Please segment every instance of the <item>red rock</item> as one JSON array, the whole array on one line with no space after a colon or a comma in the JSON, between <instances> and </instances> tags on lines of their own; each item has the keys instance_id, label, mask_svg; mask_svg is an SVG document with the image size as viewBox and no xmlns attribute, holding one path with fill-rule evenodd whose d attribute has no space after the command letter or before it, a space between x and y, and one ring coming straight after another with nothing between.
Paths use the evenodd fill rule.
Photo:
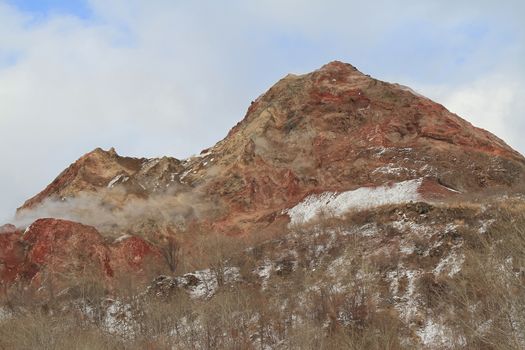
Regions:
<instances>
[{"instance_id":1,"label":"red rock","mask_svg":"<svg viewBox=\"0 0 525 350\"><path fill-rule=\"evenodd\" d=\"M110 246L112 260L111 261L114 270L129 270L137 272L142 270L145 263L152 265L163 265L163 258L159 249L151 244L140 238L135 236L130 236L116 242Z\"/></svg>"},{"instance_id":2,"label":"red rock","mask_svg":"<svg viewBox=\"0 0 525 350\"><path fill-rule=\"evenodd\" d=\"M265 220L277 216L285 209L293 206L308 194L326 191L344 191L421 178L432 179L421 190L440 198L459 194L447 188L466 194L478 193L489 190L494 193L516 190L525 183L525 158L491 133L475 127L440 105L402 86L377 80L361 73L353 66L340 62L332 62L311 73L286 76L250 105L244 118L216 145L203 151L199 156L180 161L173 158L139 159L120 157L114 150L104 151L98 149L81 158L67 169L46 189L25 203L20 212L37 207L46 199L72 198L89 195L109 208L104 213L114 213L125 207L146 207L158 212L168 211L170 215L158 215L154 224L141 225L151 221L151 212L137 211L131 220L115 220L111 227L118 232L139 232L147 237L155 234L159 226L168 225L185 229L192 227L230 234L260 231L270 225L282 225L282 220ZM180 210L177 206L181 201L187 206ZM101 225L97 229L105 233L106 227ZM172 201L180 195L182 200Z\"/></svg>"},{"instance_id":3,"label":"red rock","mask_svg":"<svg viewBox=\"0 0 525 350\"><path fill-rule=\"evenodd\" d=\"M72 278L88 271L103 278L110 282L111 278L118 274L135 273L143 270L147 264L152 264L158 269L163 263L159 250L139 237L133 237L112 245L108 244L98 231L93 227L70 221L54 219L39 219L29 226L24 234L16 231L0 234L0 261L3 267L0 277L6 283L12 282L17 279L30 281L35 287L52 277L57 281L63 281L68 278Z\"/></svg>"},{"instance_id":4,"label":"red rock","mask_svg":"<svg viewBox=\"0 0 525 350\"><path fill-rule=\"evenodd\" d=\"M24 261L24 246L20 241L21 232L12 225L0 226L0 280L10 282L14 281L18 274L21 265Z\"/></svg>"}]
</instances>

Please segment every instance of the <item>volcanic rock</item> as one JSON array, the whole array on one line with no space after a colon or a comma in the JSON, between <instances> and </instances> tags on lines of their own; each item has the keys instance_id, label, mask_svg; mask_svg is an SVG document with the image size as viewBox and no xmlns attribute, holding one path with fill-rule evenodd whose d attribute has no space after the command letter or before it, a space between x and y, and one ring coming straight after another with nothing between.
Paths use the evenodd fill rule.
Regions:
<instances>
[{"instance_id":1,"label":"volcanic rock","mask_svg":"<svg viewBox=\"0 0 525 350\"><path fill-rule=\"evenodd\" d=\"M422 192L427 192L430 197L491 191L506 191L524 182L525 159L501 140L487 131L475 127L440 105L400 85L383 82L363 74L351 65L336 61L306 75L288 75L252 103L244 119L229 132L226 138L197 156L180 161L174 158L140 159L121 157L114 150L106 151L99 149L85 155L67 169L48 187L21 207L19 213L37 207L47 199L62 199L93 193L118 208L133 199L146 199L160 193L168 193L171 197L181 192L196 195L183 217L215 231L229 233L245 233L269 225L283 210L292 206L310 194L331 191L345 191L417 179L426 179ZM206 210L195 210L207 204Z\"/></svg>"},{"instance_id":2,"label":"volcanic rock","mask_svg":"<svg viewBox=\"0 0 525 350\"><path fill-rule=\"evenodd\" d=\"M36 218L54 208L51 216L70 219L94 226L90 227L68 221L48 219L34 223L20 240L27 248L24 273L33 277L46 265L50 270L82 266L87 260L109 276L124 265L128 269L140 268L150 258L161 254L145 241L135 237L108 245L100 234L114 237L124 231L156 238L164 232L185 232L191 230L236 235L258 232L283 232L292 219L289 214L298 206L317 209L304 203L313 200L322 207L328 204L317 199L340 200L373 193L392 194L393 189L416 185L411 196L401 195L402 201L440 201L455 197L524 191L525 158L494 135L469 123L440 105L403 86L380 81L358 71L353 65L335 61L309 74L286 76L251 104L243 120L233 127L225 138L199 155L182 160L168 157L150 159L122 157L113 150L97 149L83 156L64 171L44 190L24 203L18 211L19 220ZM4 266L12 266L21 257L22 247L12 242L19 232L2 238ZM392 198L374 198L373 205L392 204ZM352 209L347 203L334 209Z\"/></svg>"},{"instance_id":3,"label":"volcanic rock","mask_svg":"<svg viewBox=\"0 0 525 350\"><path fill-rule=\"evenodd\" d=\"M20 266L24 263L25 248L24 244L20 241L21 233L14 225L5 225L0 227L0 281L9 282L14 280L18 274Z\"/></svg>"},{"instance_id":4,"label":"volcanic rock","mask_svg":"<svg viewBox=\"0 0 525 350\"><path fill-rule=\"evenodd\" d=\"M3 263L2 280L10 282L17 280L29 282L35 286L39 286L47 283L66 284L86 274L92 274L88 277L98 277L105 279L131 272L140 273L144 268L148 260L154 266L161 267L163 263L161 254L158 248L138 237L131 237L113 244L108 243L94 227L64 220L52 219L39 219L29 226L24 233L14 231L0 235L0 259Z\"/></svg>"}]
</instances>

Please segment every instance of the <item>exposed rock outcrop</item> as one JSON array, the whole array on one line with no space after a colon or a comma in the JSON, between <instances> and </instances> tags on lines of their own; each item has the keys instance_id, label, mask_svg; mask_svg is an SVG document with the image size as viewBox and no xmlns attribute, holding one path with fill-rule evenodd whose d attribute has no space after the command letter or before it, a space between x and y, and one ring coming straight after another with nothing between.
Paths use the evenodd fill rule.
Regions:
<instances>
[{"instance_id":1,"label":"exposed rock outcrop","mask_svg":"<svg viewBox=\"0 0 525 350\"><path fill-rule=\"evenodd\" d=\"M138 237L129 237L114 243L110 243L93 227L65 220L51 219L38 219L23 232L14 230L0 235L0 259L3 263L2 278L5 282L13 282L17 280L39 286L48 283L63 285L80 278L99 278L108 280L113 277L129 273L140 275L144 273L145 260L162 272L163 262L160 250L151 244Z\"/></svg>"}]
</instances>

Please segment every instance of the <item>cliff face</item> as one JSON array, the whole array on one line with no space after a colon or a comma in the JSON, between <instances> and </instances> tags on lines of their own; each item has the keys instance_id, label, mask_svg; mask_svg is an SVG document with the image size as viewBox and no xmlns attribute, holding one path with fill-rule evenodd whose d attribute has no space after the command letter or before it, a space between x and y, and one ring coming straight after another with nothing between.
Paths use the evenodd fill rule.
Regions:
<instances>
[{"instance_id":1,"label":"cliff face","mask_svg":"<svg viewBox=\"0 0 525 350\"><path fill-rule=\"evenodd\" d=\"M12 227L3 228L10 233L0 235L4 263L3 278L11 280L20 275L33 279L44 265L58 269L69 260L86 259L106 276L111 276L118 265L140 267L143 255L160 256L143 238L158 242L173 234L195 230L235 236L257 232L283 232L289 223L296 224L312 219L318 212L329 209L339 214L352 209L415 201L439 201L457 197L481 196L518 190L524 181L525 159L501 140L487 131L475 127L443 107L405 87L380 81L363 74L350 64L332 62L311 73L299 76L288 75L251 103L246 115L219 143L195 156L183 160L167 157L151 159L122 157L113 150L97 149L83 156L65 170L43 191L27 201L18 210L19 225L30 227L24 235ZM114 239L125 233L141 237L113 245L104 241L103 236ZM33 221L42 217L52 217L65 220L40 220L29 226ZM66 256L64 246L70 247Z\"/></svg>"}]
</instances>

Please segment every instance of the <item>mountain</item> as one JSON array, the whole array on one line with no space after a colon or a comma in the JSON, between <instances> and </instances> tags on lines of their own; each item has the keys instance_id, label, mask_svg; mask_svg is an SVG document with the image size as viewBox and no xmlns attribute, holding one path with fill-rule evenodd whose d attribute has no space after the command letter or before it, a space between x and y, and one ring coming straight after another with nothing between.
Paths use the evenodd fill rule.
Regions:
<instances>
[{"instance_id":1,"label":"mountain","mask_svg":"<svg viewBox=\"0 0 525 350\"><path fill-rule=\"evenodd\" d=\"M472 195L489 191L510 191L523 183L525 159L501 140L485 130L477 128L441 106L403 86L380 81L363 74L351 65L333 61L312 73L299 76L289 74L252 103L245 117L218 143L197 156L182 160L173 158L139 159L118 156L114 149L107 151L97 149L83 156L62 173L43 191L26 202L18 211L20 218L45 208L48 203L72 202L72 206L60 205L58 214L82 221L83 217L70 212L80 207L88 211L112 211L117 218L107 218L104 223L86 220L103 230L110 224L126 229L133 220L121 220L118 215L127 215L126 205L143 206L151 200L160 211L167 210L173 224L180 228L197 224L217 232L241 234L271 226L276 220L283 224L282 211L293 206L310 194L331 191L341 192L421 179L420 194L426 198L440 198L463 194ZM135 213L130 216L149 218L160 219L145 209L145 213ZM89 204L77 199L89 197ZM177 207L176 213L166 209Z\"/></svg>"},{"instance_id":2,"label":"mountain","mask_svg":"<svg viewBox=\"0 0 525 350\"><path fill-rule=\"evenodd\" d=\"M141 343L137 347L206 348L433 348L497 348L494 344L510 344L508 348L524 347L525 313L521 306L525 301L522 224L525 225L525 158L491 133L476 127L410 88L373 79L349 64L335 61L305 75L288 75L251 103L244 118L217 144L190 158L131 158L97 148L70 165L48 187L19 207L15 224L0 227L0 275L10 306L20 284L38 301L50 305L65 299L60 310L74 310L100 328L103 334L153 339L159 343ZM163 316L149 320L150 314Z\"/></svg>"}]
</instances>

